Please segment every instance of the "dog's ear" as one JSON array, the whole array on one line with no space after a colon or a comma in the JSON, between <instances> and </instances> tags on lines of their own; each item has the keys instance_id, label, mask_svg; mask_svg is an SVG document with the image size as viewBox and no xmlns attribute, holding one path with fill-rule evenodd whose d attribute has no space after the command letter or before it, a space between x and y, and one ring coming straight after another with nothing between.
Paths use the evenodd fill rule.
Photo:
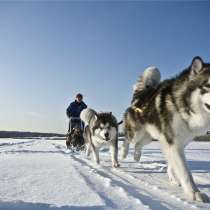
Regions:
<instances>
[{"instance_id":1,"label":"dog's ear","mask_svg":"<svg viewBox=\"0 0 210 210\"><path fill-rule=\"evenodd\" d=\"M96 121L98 118L98 114L96 112L94 115L94 120Z\"/></svg>"},{"instance_id":2,"label":"dog's ear","mask_svg":"<svg viewBox=\"0 0 210 210\"><path fill-rule=\"evenodd\" d=\"M191 70L193 75L196 75L202 71L203 67L203 60L198 56L197 56L193 58L191 66Z\"/></svg>"}]
</instances>

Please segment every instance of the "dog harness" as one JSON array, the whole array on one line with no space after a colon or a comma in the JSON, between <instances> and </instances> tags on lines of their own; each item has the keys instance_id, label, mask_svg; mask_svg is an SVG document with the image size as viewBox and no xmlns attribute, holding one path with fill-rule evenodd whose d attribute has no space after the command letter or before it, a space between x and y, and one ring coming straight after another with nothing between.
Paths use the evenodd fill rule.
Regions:
<instances>
[{"instance_id":1,"label":"dog harness","mask_svg":"<svg viewBox=\"0 0 210 210\"><path fill-rule=\"evenodd\" d=\"M158 89L159 88L155 89L152 93L150 97L142 106L143 107L138 107L135 105L131 106L131 107L134 111L139 113L142 114L143 114L143 113L147 107L148 105L154 98L158 93Z\"/></svg>"}]
</instances>

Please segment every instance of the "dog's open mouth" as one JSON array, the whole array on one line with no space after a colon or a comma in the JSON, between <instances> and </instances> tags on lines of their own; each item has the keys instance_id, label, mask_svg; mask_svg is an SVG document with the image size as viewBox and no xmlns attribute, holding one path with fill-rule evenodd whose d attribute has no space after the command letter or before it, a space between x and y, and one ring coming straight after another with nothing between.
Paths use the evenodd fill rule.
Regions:
<instances>
[{"instance_id":1,"label":"dog's open mouth","mask_svg":"<svg viewBox=\"0 0 210 210\"><path fill-rule=\"evenodd\" d=\"M210 109L210 105L206 103L205 104L206 107L209 111Z\"/></svg>"}]
</instances>

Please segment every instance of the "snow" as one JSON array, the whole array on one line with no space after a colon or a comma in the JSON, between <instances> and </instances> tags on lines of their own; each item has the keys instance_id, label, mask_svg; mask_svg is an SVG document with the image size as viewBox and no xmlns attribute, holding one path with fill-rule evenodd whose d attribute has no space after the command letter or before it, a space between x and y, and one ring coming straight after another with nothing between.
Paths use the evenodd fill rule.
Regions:
<instances>
[{"instance_id":1,"label":"snow","mask_svg":"<svg viewBox=\"0 0 210 210\"><path fill-rule=\"evenodd\" d=\"M51 210L88 209L103 210L118 209L141 210L150 209L155 210L182 209L210 209L210 203L204 203L187 201L180 187L170 185L167 177L165 160L161 152L159 142L154 142L144 148L140 163L133 162L133 148L131 147L128 158L120 162L121 166L118 170L111 168L110 155L107 149L100 151L101 166L95 165L91 159L86 157L84 152L78 153L72 153L65 148L65 141L54 140L20 139L0 139L0 210ZM210 142L192 142L186 149L186 153L189 165L199 189L210 197Z\"/></svg>"}]
</instances>

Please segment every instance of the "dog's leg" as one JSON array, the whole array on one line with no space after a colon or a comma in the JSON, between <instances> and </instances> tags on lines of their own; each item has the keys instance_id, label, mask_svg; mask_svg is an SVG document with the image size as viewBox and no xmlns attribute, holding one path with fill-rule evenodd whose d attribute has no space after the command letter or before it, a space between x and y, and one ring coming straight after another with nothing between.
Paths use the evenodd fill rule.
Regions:
<instances>
[{"instance_id":1,"label":"dog's leg","mask_svg":"<svg viewBox=\"0 0 210 210\"><path fill-rule=\"evenodd\" d=\"M140 162L141 153L141 149L142 147L141 142L137 142L135 145L134 158L134 160L138 162L139 160Z\"/></svg>"},{"instance_id":2,"label":"dog's leg","mask_svg":"<svg viewBox=\"0 0 210 210\"><path fill-rule=\"evenodd\" d=\"M66 145L67 149L70 149L70 143L68 142L66 142Z\"/></svg>"},{"instance_id":3,"label":"dog's leg","mask_svg":"<svg viewBox=\"0 0 210 210\"><path fill-rule=\"evenodd\" d=\"M144 136L139 136L137 140L139 140L134 142L136 142L135 144L134 159L134 160L138 162L139 160L140 162L141 155L141 151L143 147L144 146L150 143L152 140L150 137L151 136L146 135L142 135Z\"/></svg>"},{"instance_id":4,"label":"dog's leg","mask_svg":"<svg viewBox=\"0 0 210 210\"><path fill-rule=\"evenodd\" d=\"M169 180L172 185L180 186L180 184L177 178L176 177L171 165L168 163L167 173L168 173Z\"/></svg>"},{"instance_id":5,"label":"dog's leg","mask_svg":"<svg viewBox=\"0 0 210 210\"><path fill-rule=\"evenodd\" d=\"M112 165L114 167L119 167L120 165L118 162L118 144L117 140L112 144L110 146L110 151L111 155Z\"/></svg>"},{"instance_id":6,"label":"dog's leg","mask_svg":"<svg viewBox=\"0 0 210 210\"><path fill-rule=\"evenodd\" d=\"M90 143L86 143L86 156L89 157L90 156L91 148L91 144Z\"/></svg>"},{"instance_id":7,"label":"dog's leg","mask_svg":"<svg viewBox=\"0 0 210 210\"><path fill-rule=\"evenodd\" d=\"M121 148L121 158L124 159L127 157L129 149L129 144L130 144L128 140L126 139L125 139Z\"/></svg>"},{"instance_id":8,"label":"dog's leg","mask_svg":"<svg viewBox=\"0 0 210 210\"><path fill-rule=\"evenodd\" d=\"M85 144L87 158L89 155L90 157L90 153L92 149L91 136L90 130L89 130L87 126L84 131L83 136Z\"/></svg>"},{"instance_id":9,"label":"dog's leg","mask_svg":"<svg viewBox=\"0 0 210 210\"><path fill-rule=\"evenodd\" d=\"M92 143L92 145L93 157L96 163L99 164L100 164L99 155L99 148L94 146Z\"/></svg>"},{"instance_id":10,"label":"dog's leg","mask_svg":"<svg viewBox=\"0 0 210 210\"><path fill-rule=\"evenodd\" d=\"M195 184L192 176L187 166L185 157L184 152L184 147L183 147L176 145L170 145L166 143L168 145L164 145L163 149L164 148L166 156L168 160L168 162L174 173L181 185L185 193L188 197L190 200L194 200L206 202L208 199L209 198L205 195L199 192L199 191Z\"/></svg>"},{"instance_id":11,"label":"dog's leg","mask_svg":"<svg viewBox=\"0 0 210 210\"><path fill-rule=\"evenodd\" d=\"M67 137L66 141L66 145L67 149L70 149L71 143L69 137Z\"/></svg>"}]
</instances>

